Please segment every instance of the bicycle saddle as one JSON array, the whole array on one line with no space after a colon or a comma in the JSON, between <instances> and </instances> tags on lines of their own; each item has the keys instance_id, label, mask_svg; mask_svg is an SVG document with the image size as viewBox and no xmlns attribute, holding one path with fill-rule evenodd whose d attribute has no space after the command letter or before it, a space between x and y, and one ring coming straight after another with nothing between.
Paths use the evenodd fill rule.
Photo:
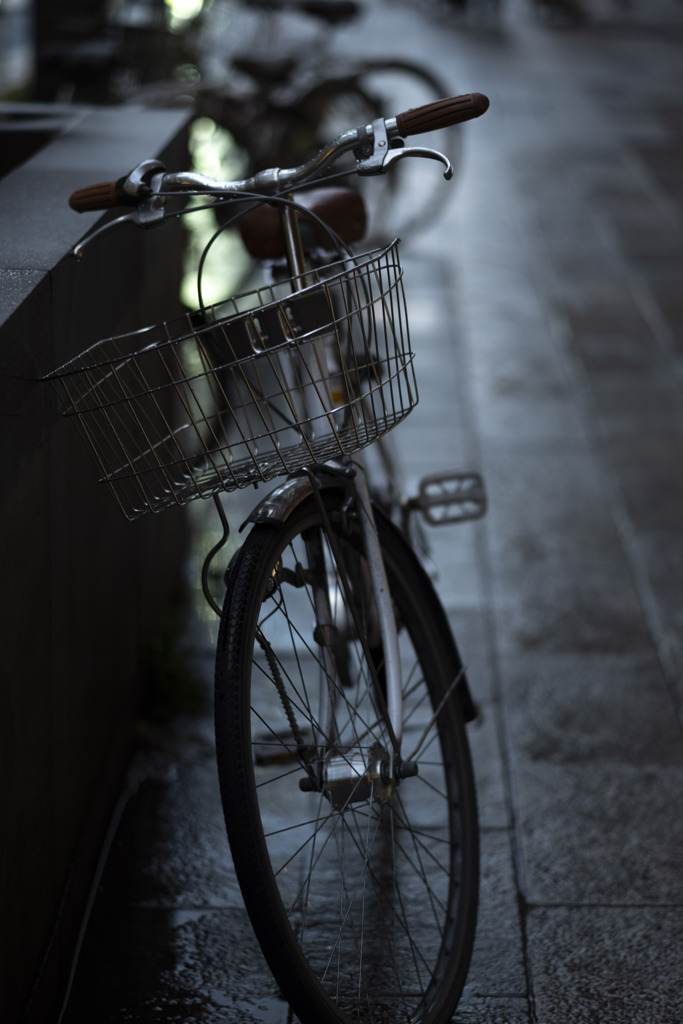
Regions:
<instances>
[{"instance_id":1,"label":"bicycle saddle","mask_svg":"<svg viewBox=\"0 0 683 1024\"><path fill-rule=\"evenodd\" d=\"M350 188L318 188L296 198L319 217L348 244L362 239L366 230L366 212L363 200L358 192ZM246 248L251 255L260 259L278 259L285 255L284 241L278 211L274 205L264 204L241 216L238 226ZM303 227L307 226L313 233L316 245L326 251L333 251L336 247L334 241L320 223L300 211L298 215Z\"/></svg>"}]
</instances>

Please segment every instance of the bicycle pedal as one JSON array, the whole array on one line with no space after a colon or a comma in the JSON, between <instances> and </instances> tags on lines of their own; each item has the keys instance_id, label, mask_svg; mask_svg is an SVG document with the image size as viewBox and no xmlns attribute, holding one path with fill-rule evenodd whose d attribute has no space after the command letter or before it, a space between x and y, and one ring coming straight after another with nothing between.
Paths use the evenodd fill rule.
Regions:
<instances>
[{"instance_id":1,"label":"bicycle pedal","mask_svg":"<svg viewBox=\"0 0 683 1024\"><path fill-rule=\"evenodd\" d=\"M485 514L487 506L485 487L482 477L478 473L445 472L424 477L420 482L418 495L408 503L408 509L420 511L428 523L433 526L457 523L478 518Z\"/></svg>"}]
</instances>

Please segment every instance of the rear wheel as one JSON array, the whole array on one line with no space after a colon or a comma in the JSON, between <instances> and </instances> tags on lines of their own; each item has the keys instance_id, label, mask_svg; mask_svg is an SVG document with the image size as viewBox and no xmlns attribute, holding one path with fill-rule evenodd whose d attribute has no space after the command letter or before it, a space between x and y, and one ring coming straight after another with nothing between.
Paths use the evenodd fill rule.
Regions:
<instances>
[{"instance_id":1,"label":"rear wheel","mask_svg":"<svg viewBox=\"0 0 683 1024\"><path fill-rule=\"evenodd\" d=\"M380 516L378 525L399 630L404 696L403 754L416 762L398 777L390 775L391 738L384 714L384 674L381 648L358 526L339 498L326 494L330 531L326 533L314 499L305 500L281 527L254 526L231 572L218 645L216 677L216 730L219 776L227 829L237 875L254 928L275 979L303 1024L393 1021L444 1024L449 1021L464 984L474 935L477 898L478 858L476 806L471 763L455 678L454 646L429 614L435 598L430 583L399 532Z\"/></svg>"}]
</instances>

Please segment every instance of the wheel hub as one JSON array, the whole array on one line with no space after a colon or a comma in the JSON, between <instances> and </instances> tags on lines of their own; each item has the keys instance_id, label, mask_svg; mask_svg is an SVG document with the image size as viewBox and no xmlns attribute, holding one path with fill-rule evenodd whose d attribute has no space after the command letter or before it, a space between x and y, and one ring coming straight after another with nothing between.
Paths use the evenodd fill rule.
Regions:
<instances>
[{"instance_id":1,"label":"wheel hub","mask_svg":"<svg viewBox=\"0 0 683 1024\"><path fill-rule=\"evenodd\" d=\"M332 751L327 757L323 771L323 791L335 810L341 810L348 805L371 800L378 800L384 803L390 800L393 789L393 780L390 775L389 764L389 754L377 743L368 750L356 749L352 748L346 751Z\"/></svg>"},{"instance_id":2,"label":"wheel hub","mask_svg":"<svg viewBox=\"0 0 683 1024\"><path fill-rule=\"evenodd\" d=\"M335 809L341 810L350 803L361 802L373 799L382 802L388 802L393 794L394 782L390 770L390 757L381 745L373 745L370 749L351 748L346 751L333 751L327 756L323 770L323 791Z\"/></svg>"}]
</instances>

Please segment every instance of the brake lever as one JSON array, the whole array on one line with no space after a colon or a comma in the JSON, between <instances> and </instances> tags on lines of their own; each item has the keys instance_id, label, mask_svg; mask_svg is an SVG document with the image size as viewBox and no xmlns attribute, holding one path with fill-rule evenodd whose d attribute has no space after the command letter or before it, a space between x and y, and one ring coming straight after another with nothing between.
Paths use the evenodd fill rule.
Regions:
<instances>
[{"instance_id":1,"label":"brake lever","mask_svg":"<svg viewBox=\"0 0 683 1024\"><path fill-rule=\"evenodd\" d=\"M443 164L445 168L443 176L446 180L450 180L453 176L454 171L451 161L442 153L436 150L424 147L407 147L403 148L390 149L384 158L382 165L382 174L394 163L406 157L414 157L425 158L435 160Z\"/></svg>"},{"instance_id":2,"label":"brake lever","mask_svg":"<svg viewBox=\"0 0 683 1024\"><path fill-rule=\"evenodd\" d=\"M155 176L158 180L152 179L153 185L152 193L140 201L135 209L101 225L80 241L72 248L71 252L78 260L82 257L87 246L97 238L125 223L131 223L144 228L152 227L162 221L165 215L165 199L157 194L161 183L162 174Z\"/></svg>"},{"instance_id":3,"label":"brake lever","mask_svg":"<svg viewBox=\"0 0 683 1024\"><path fill-rule=\"evenodd\" d=\"M449 181L453 175L453 167L449 159L443 154L436 150L424 147L406 147L402 145L392 147L387 130L387 122L381 117L372 123L372 149L366 144L357 155L356 171L361 176L367 176L385 173L392 164L407 157L418 157L436 160L444 165L444 178ZM390 125L395 127L395 121L391 120Z\"/></svg>"}]
</instances>

